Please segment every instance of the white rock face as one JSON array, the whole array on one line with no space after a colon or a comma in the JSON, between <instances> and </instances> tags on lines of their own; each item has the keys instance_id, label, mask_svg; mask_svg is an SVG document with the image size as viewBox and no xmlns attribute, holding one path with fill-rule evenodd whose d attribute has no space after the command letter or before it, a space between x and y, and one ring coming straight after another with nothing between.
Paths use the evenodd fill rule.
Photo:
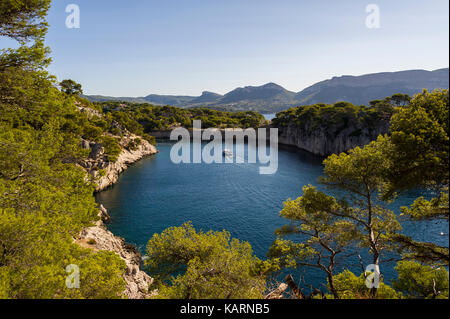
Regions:
<instances>
[{"instance_id":1,"label":"white rock face","mask_svg":"<svg viewBox=\"0 0 450 319\"><path fill-rule=\"evenodd\" d=\"M125 261L127 269L123 276L126 283L126 288L125 295L131 299L143 299L152 295L149 292L149 287L153 282L153 278L140 269L141 261L141 255L137 248L132 245L126 243L124 239L116 236L105 228L104 222L110 219L109 214L101 204L99 210L99 216L101 220L97 221L95 226L83 229L79 236L75 241L79 245L86 248L90 248L96 251L102 250L111 251L118 255ZM110 162L104 153L104 149L101 144L85 140L81 140L81 146L85 149L90 151L89 157L78 163L96 182L96 191L101 191L117 182L119 175L131 165L146 156L158 153L157 148L142 138L131 133L117 123L112 123L123 133L123 137L111 136L117 138L122 151L115 162ZM91 117L102 117L101 113L95 110L85 107L78 103L77 107L80 112L86 113ZM138 138L141 142L135 147L129 147L131 141L135 142Z\"/></svg>"},{"instance_id":2,"label":"white rock face","mask_svg":"<svg viewBox=\"0 0 450 319\"><path fill-rule=\"evenodd\" d=\"M97 250L103 250L115 252L122 259L125 261L127 269L123 276L123 277L126 282L126 288L125 295L131 299L144 299L150 296L149 291L148 293L149 287L153 282L153 280L150 276L140 269L141 255L139 251L133 246L126 243L124 239L116 236L106 229L102 221L98 221L95 226L83 229L79 237L76 241L80 246Z\"/></svg>"},{"instance_id":3,"label":"white rock face","mask_svg":"<svg viewBox=\"0 0 450 319\"><path fill-rule=\"evenodd\" d=\"M104 149L101 144L93 142L82 141L82 146L87 149L91 150L89 158L84 160L79 163L89 174L93 176L96 181L96 192L101 191L116 183L120 174L132 164L140 160L144 157L158 153L157 148L147 141L140 137L130 133L121 138L119 143L122 148L122 151L115 162L110 162L104 154ZM140 138L140 143L135 150L127 148L128 142Z\"/></svg>"},{"instance_id":4,"label":"white rock face","mask_svg":"<svg viewBox=\"0 0 450 319\"><path fill-rule=\"evenodd\" d=\"M106 172L105 176L100 178L97 183L96 191L100 191L105 189L110 186L116 183L119 175L131 165L146 156L158 153L155 147L145 140L141 139L141 143L136 150L123 149L116 162L112 163L109 163L103 168ZM134 135L130 135L130 140L138 137Z\"/></svg>"},{"instance_id":5,"label":"white rock face","mask_svg":"<svg viewBox=\"0 0 450 319\"><path fill-rule=\"evenodd\" d=\"M389 123L387 123L378 127L370 129L366 127L348 127L333 135L328 132L337 130L333 128L329 131L322 128L308 128L302 129L295 125L290 125L279 129L279 143L287 145L291 145L310 152L316 155L323 156L328 156L332 154L339 154L349 150L358 146L362 147L377 139L380 134L386 134L388 131Z\"/></svg>"},{"instance_id":6,"label":"white rock face","mask_svg":"<svg viewBox=\"0 0 450 319\"><path fill-rule=\"evenodd\" d=\"M107 230L103 222L109 220L109 216L102 204L99 208L99 214L101 221L96 222L96 226L83 229L77 241L79 245L96 250L105 250L114 252L120 256L126 263L127 269L123 277L126 282L126 288L125 295L131 299L144 299L150 296L148 290L153 281L152 278L140 269L141 259L141 253L133 246L126 243L124 239L116 236ZM97 181L96 191L101 191L117 182L119 175L131 165L146 156L156 154L157 152L156 148L148 142L141 138L141 144L134 150L128 149L124 146L139 136L129 134L121 139L120 144L123 149L116 162L109 162L104 154L104 149L100 144L84 141L85 146L91 149L90 157L81 163L88 173L92 175ZM98 172L101 170L106 173L101 178ZM92 238L96 244L88 244Z\"/></svg>"}]
</instances>

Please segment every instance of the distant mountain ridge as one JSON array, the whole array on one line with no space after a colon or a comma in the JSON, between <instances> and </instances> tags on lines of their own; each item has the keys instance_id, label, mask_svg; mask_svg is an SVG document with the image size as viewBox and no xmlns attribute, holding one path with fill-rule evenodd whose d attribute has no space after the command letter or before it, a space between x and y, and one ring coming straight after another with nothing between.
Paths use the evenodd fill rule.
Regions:
<instances>
[{"instance_id":1,"label":"distant mountain ridge","mask_svg":"<svg viewBox=\"0 0 450 319\"><path fill-rule=\"evenodd\" d=\"M189 96L159 95L153 94L143 97L128 97L84 96L92 101L122 101L138 103L148 103L160 105L169 105L181 107L206 107L224 110L252 110L262 112L276 112L294 106L322 103L330 104L340 101L347 101L357 105L367 105L370 101L383 98L398 93L413 95L420 92L424 89L447 89L449 85L449 67L433 71L419 70L413 70L394 72L386 72L369 74L358 76L350 76L346 75L319 82L297 93L289 91L277 84L271 82L261 86L249 86L237 88L223 95L207 91L203 92L201 96Z\"/></svg>"},{"instance_id":2,"label":"distant mountain ridge","mask_svg":"<svg viewBox=\"0 0 450 319\"><path fill-rule=\"evenodd\" d=\"M204 91L201 96L194 99L192 101L193 104L204 103L214 102L218 100L224 96L221 95L216 93L205 91Z\"/></svg>"},{"instance_id":3,"label":"distant mountain ridge","mask_svg":"<svg viewBox=\"0 0 450 319\"><path fill-rule=\"evenodd\" d=\"M340 101L347 101L357 105L366 104L372 100L383 98L398 93L413 95L420 92L425 88L429 90L449 87L449 68L432 71L415 70L369 74L360 76L347 76L335 77L331 79L317 83L305 89L297 94L295 99L302 104L329 103L334 103Z\"/></svg>"}]
</instances>

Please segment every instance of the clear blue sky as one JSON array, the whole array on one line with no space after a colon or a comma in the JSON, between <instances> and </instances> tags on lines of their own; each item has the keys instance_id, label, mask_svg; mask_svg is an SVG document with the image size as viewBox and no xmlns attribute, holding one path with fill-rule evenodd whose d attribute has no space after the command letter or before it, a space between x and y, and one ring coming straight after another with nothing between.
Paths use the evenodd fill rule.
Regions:
<instances>
[{"instance_id":1,"label":"clear blue sky","mask_svg":"<svg viewBox=\"0 0 450 319\"><path fill-rule=\"evenodd\" d=\"M335 76L412 69L434 69L448 67L449 49L449 0L368 0L328 0L177 0L154 1L150 0L54 0L48 19L51 26L46 42L52 49L53 63L49 70L61 79L71 78L83 84L85 93L118 96L143 96L151 93L199 95L204 90L225 93L237 87L275 82L295 92L319 81ZM65 25L65 6L71 3L78 4L81 11L81 29L67 29ZM371 3L379 5L381 12L381 29L368 29L365 24L367 14L364 9Z\"/></svg>"}]
</instances>

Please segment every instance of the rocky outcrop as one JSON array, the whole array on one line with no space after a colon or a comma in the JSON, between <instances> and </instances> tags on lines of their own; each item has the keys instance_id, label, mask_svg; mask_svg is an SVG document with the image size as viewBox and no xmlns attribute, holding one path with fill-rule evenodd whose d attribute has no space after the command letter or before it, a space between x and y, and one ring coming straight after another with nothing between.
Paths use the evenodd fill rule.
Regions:
<instances>
[{"instance_id":1,"label":"rocky outcrop","mask_svg":"<svg viewBox=\"0 0 450 319\"><path fill-rule=\"evenodd\" d=\"M119 175L131 165L146 156L155 154L159 151L154 146L144 139L131 133L115 121L110 124L120 133L120 136L116 136L109 133L104 135L117 139L121 151L116 160L112 162L105 152L105 148L101 143L85 140L80 141L82 148L89 151L89 157L79 161L77 164L84 168L92 178L96 185L96 191L101 191L117 182ZM104 222L110 221L110 217L106 209L100 204L99 211L100 220L96 222L94 226L83 229L77 239L75 240L78 245L98 251L102 250L111 251L120 256L125 262L126 266L126 270L123 276L126 283L125 295L131 299L143 299L149 297L149 286L152 284L153 280L150 276L140 269L141 261L141 254L135 246L126 243L124 239L116 236L106 229ZM96 110L84 106L80 103L76 103L77 109L89 117L104 117L101 113Z\"/></svg>"},{"instance_id":2,"label":"rocky outcrop","mask_svg":"<svg viewBox=\"0 0 450 319\"><path fill-rule=\"evenodd\" d=\"M80 102L77 101L76 100L75 105L79 112L84 113L89 117L87 118L99 117L103 117L103 115L99 111L85 106Z\"/></svg>"},{"instance_id":3,"label":"rocky outcrop","mask_svg":"<svg viewBox=\"0 0 450 319\"><path fill-rule=\"evenodd\" d=\"M119 143L122 149L120 154L115 162L111 162L105 154L104 147L99 143L86 141L82 141L82 146L86 149L90 149L90 157L78 163L92 176L95 181L97 192L103 190L117 182L119 175L131 165L146 156L155 154L158 152L155 146L154 146L147 141L133 134L130 133L121 138ZM129 147L131 141L134 141L139 139L139 144L133 148Z\"/></svg>"},{"instance_id":4,"label":"rocky outcrop","mask_svg":"<svg viewBox=\"0 0 450 319\"><path fill-rule=\"evenodd\" d=\"M110 221L110 216L107 211L102 204L100 204L99 209L99 216L104 223L105 221L105 223Z\"/></svg>"},{"instance_id":5,"label":"rocky outcrop","mask_svg":"<svg viewBox=\"0 0 450 319\"><path fill-rule=\"evenodd\" d=\"M76 241L77 244L83 247L92 249L96 251L104 250L113 252L120 256L126 263L126 270L123 275L126 285L125 295L131 299L143 299L150 296L149 287L153 282L153 280L150 276L140 269L141 259L141 255L135 246L126 243L124 239L116 236L106 229L103 221L109 219L109 216L103 206L101 206L99 215L102 219L96 222L95 226L83 229Z\"/></svg>"},{"instance_id":6,"label":"rocky outcrop","mask_svg":"<svg viewBox=\"0 0 450 319\"><path fill-rule=\"evenodd\" d=\"M358 146L362 147L377 139L380 134L387 134L389 127L389 121L373 127L368 127L363 125L349 126L341 129L337 127L312 127L307 124L301 127L293 123L283 127L279 127L279 143L281 144L294 146L320 156L328 156L332 154L338 154L349 150Z\"/></svg>"},{"instance_id":7,"label":"rocky outcrop","mask_svg":"<svg viewBox=\"0 0 450 319\"><path fill-rule=\"evenodd\" d=\"M100 220L95 223L95 226L83 229L76 241L80 246L93 249L97 251L101 250L105 250L114 252L122 258L126 264L126 270L123 276L126 283L126 288L125 295L131 299L143 299L149 297L149 286L154 282L152 278L140 269L141 261L141 255L135 246L126 243L124 239L116 236L106 229L104 222L111 220L107 211L101 204L99 210L99 214ZM145 156L157 153L156 147L132 134L128 134L120 139L120 144L122 151L115 162L110 162L105 154L103 146L98 143L86 141L82 141L84 149L90 149L89 158L84 160L79 164L92 176L96 183L96 191L100 191L117 182L119 175L130 165L136 162ZM132 148L127 147L131 142L137 139L140 139L140 144Z\"/></svg>"}]
</instances>

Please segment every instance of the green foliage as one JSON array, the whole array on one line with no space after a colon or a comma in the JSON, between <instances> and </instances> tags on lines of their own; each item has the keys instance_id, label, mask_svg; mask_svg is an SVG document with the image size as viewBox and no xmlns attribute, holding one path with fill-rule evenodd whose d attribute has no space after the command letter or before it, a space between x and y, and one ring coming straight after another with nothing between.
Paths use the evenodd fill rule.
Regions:
<instances>
[{"instance_id":1,"label":"green foliage","mask_svg":"<svg viewBox=\"0 0 450 319\"><path fill-rule=\"evenodd\" d=\"M79 247L73 242L83 227L91 226L93 221L97 219L98 210L93 195L94 188L86 179L86 173L74 164L88 154L80 146L81 136L87 132L96 137L110 125L77 110L74 103L76 98L62 93L57 89L56 80L43 69L49 64L48 49L42 44L47 25L44 19L50 0L5 0L0 3L0 36L7 36L18 40L21 46L17 49L2 50L0 54L0 195L0 274L0 298L122 298L125 285L122 276L125 270L125 264L116 254L108 252L97 252ZM81 278L80 289L68 289L65 284L68 274L64 271L69 264L79 265ZM30 40L35 40L29 47L24 45Z\"/></svg>"},{"instance_id":2,"label":"green foliage","mask_svg":"<svg viewBox=\"0 0 450 319\"><path fill-rule=\"evenodd\" d=\"M334 287L333 279L335 266L338 259L359 236L357 228L353 222L338 218L336 213L348 209L331 197L311 186L303 187L303 195L295 200L289 200L284 203L284 208L279 215L290 220L290 224L277 230L278 239L272 245L269 252L272 262L286 268L311 267L320 269L324 272L331 291L335 298L339 298L339 293ZM301 242L297 243L290 240L286 240L279 238L286 236L296 236Z\"/></svg>"},{"instance_id":3,"label":"green foliage","mask_svg":"<svg viewBox=\"0 0 450 319\"><path fill-rule=\"evenodd\" d=\"M49 58L50 49L47 47L45 47L43 40L39 40L29 46L23 45L15 49L0 49L0 70L4 71L8 70L12 72L21 72L24 70L30 71L31 70L42 70L51 63L51 58Z\"/></svg>"},{"instance_id":4,"label":"green foliage","mask_svg":"<svg viewBox=\"0 0 450 319\"><path fill-rule=\"evenodd\" d=\"M423 197L418 197L410 207L402 207L401 210L403 216L407 216L413 220L424 220L439 219L448 220L449 200L448 187L444 187L439 197L432 198L431 200L427 200Z\"/></svg>"},{"instance_id":5,"label":"green foliage","mask_svg":"<svg viewBox=\"0 0 450 319\"><path fill-rule=\"evenodd\" d=\"M339 102L332 105L318 104L293 108L277 113L276 118L272 119L272 123L275 127L282 128L293 125L307 131L313 131L319 128L323 128L326 133L330 136L334 136L343 130L350 127L363 128L370 131L379 127L387 121L385 112L381 112L378 108L362 106L356 106L347 102Z\"/></svg>"},{"instance_id":6,"label":"green foliage","mask_svg":"<svg viewBox=\"0 0 450 319\"><path fill-rule=\"evenodd\" d=\"M355 274L348 270L346 270L339 274L334 277L335 288L339 293L341 299L372 299L371 290L372 289L368 289L365 282L366 280L366 276L370 274L370 273L363 274L358 277ZM391 287L387 285L381 281L377 290L376 299L402 299L402 294L397 292ZM334 298L330 294L327 298Z\"/></svg>"},{"instance_id":7,"label":"green foliage","mask_svg":"<svg viewBox=\"0 0 450 319\"><path fill-rule=\"evenodd\" d=\"M367 234L362 238L361 245L369 247L373 257L373 264L378 264L383 250L387 249L391 249L389 238L389 234L401 230L401 226L397 220L396 215L391 211L385 208L382 202L379 200L383 192L383 188L385 181L384 177L391 164L386 155L389 150L390 144L387 138L380 136L377 141L371 143L362 149L358 147L345 153L328 157L324 162L326 176L319 180L329 188L345 192L341 196L351 203L352 208L338 214L343 218L354 221L359 227L362 233Z\"/></svg>"},{"instance_id":8,"label":"green foliage","mask_svg":"<svg viewBox=\"0 0 450 319\"><path fill-rule=\"evenodd\" d=\"M388 138L381 136L377 140L362 148L358 147L348 152L328 157L324 162L325 177L320 178L320 182L333 191L338 191L340 201L312 187L305 187L303 196L294 201L287 201L280 215L291 220L291 224L279 230L277 234L286 235L297 234L302 236L299 244L290 241L278 240L273 245L269 254L273 257L280 258L285 267L305 266L318 268L323 270L327 276L328 287L334 298L340 298L340 292L334 283L335 279L334 268L340 253L354 251L358 246L369 249L372 256L372 261L365 264L379 264L384 251L394 249L391 234L401 230L401 226L393 212L387 209L380 200L385 182L385 177L391 165L386 154L391 146ZM370 289L370 298L378 298L380 289ZM338 107L347 107L343 104Z\"/></svg>"},{"instance_id":9,"label":"green foliage","mask_svg":"<svg viewBox=\"0 0 450 319\"><path fill-rule=\"evenodd\" d=\"M5 0L0 3L0 35L14 39L19 42L20 46L16 49L4 49L0 50L0 70L4 71L16 68L24 70L41 70L51 62L48 57L49 49L44 46L44 37L47 31L48 24L45 19L51 0ZM33 41L28 47L26 43Z\"/></svg>"},{"instance_id":10,"label":"green foliage","mask_svg":"<svg viewBox=\"0 0 450 319\"><path fill-rule=\"evenodd\" d=\"M0 211L0 238L1 248L0 271L1 275L0 288L6 298L32 299L37 298L116 298L121 297L124 289L124 282L121 276L125 268L124 262L113 253L105 252L95 253L91 250L83 249L72 243L71 233L77 222L66 215L56 214L50 217L41 212L20 214L11 209ZM80 289L68 289L65 284L68 275L65 271L66 266L72 264L77 265L80 270Z\"/></svg>"},{"instance_id":11,"label":"green foliage","mask_svg":"<svg viewBox=\"0 0 450 319\"><path fill-rule=\"evenodd\" d=\"M402 255L404 259L415 260L420 262L426 264L441 266L448 266L450 261L449 258L449 248L440 246L433 243L425 242L421 242L414 240L412 237L401 234L395 233L389 235L389 239L393 242L394 246L398 252Z\"/></svg>"},{"instance_id":12,"label":"green foliage","mask_svg":"<svg viewBox=\"0 0 450 319\"><path fill-rule=\"evenodd\" d=\"M448 220L448 165L449 161L448 146L449 111L448 90L437 90L431 93L425 91L412 99L408 96L397 94L390 98L371 102L371 107L379 118L389 119L392 115L391 136L379 136L377 140L362 148L357 147L349 152L330 156L324 162L326 175L319 181L333 191L337 191L342 200L338 203L335 199L308 187L304 189L305 195L294 201L288 200L281 214L293 223L278 232L284 235L299 234L311 236L308 231L314 230L317 237L333 216L339 221L350 223L357 231L347 232L348 238L359 242L360 246L369 248L373 258L373 264L379 264L383 251L396 249L406 258L436 265L449 265L448 247L441 247L432 243L422 243L399 233L401 226L395 214L383 206L395 197L396 192L423 187L430 187L438 191L438 196L429 200L419 197L411 207L401 207L402 216L414 220ZM394 288L404 292L408 297L427 298L448 297L448 273L445 268L435 268L408 261L401 261L397 267L400 276L394 282ZM329 262L328 267L328 288L334 298L396 298L402 296L383 283L379 289L365 289L364 275L357 277L348 270L336 276L332 272L334 262ZM297 125L314 129L314 125L334 125L333 120L338 118L339 110L352 108L348 103L336 103L333 107L321 105L292 109L278 114L276 122L282 125L291 125L295 119ZM277 239L271 249L271 254L280 257L284 267L295 267L317 253L312 241L298 243ZM324 119L325 124L319 122L329 109L333 116ZM340 242L329 236L335 245ZM326 241L319 241L327 249ZM300 227L291 225L300 222Z\"/></svg>"},{"instance_id":13,"label":"green foliage","mask_svg":"<svg viewBox=\"0 0 450 319\"><path fill-rule=\"evenodd\" d=\"M448 90L436 90L430 93L425 90L422 94L415 96L408 105L399 108L392 118L391 130L392 134L391 138L394 149L390 155L395 165L391 170L389 178L390 184L390 195L395 191L401 191L423 186L430 186L435 187L439 190L448 185L449 181L449 103Z\"/></svg>"},{"instance_id":14,"label":"green foliage","mask_svg":"<svg viewBox=\"0 0 450 319\"><path fill-rule=\"evenodd\" d=\"M13 38L18 41L24 42L30 39L38 39L43 38L47 30L47 24L45 20L45 17L50 6L51 0L2 0L0 7L0 36L5 36Z\"/></svg>"},{"instance_id":15,"label":"green foliage","mask_svg":"<svg viewBox=\"0 0 450 319\"><path fill-rule=\"evenodd\" d=\"M70 79L67 79L60 82L59 85L61 87L61 91L69 95L79 95L83 94L82 88L81 84L77 83L74 81Z\"/></svg>"},{"instance_id":16,"label":"green foliage","mask_svg":"<svg viewBox=\"0 0 450 319\"><path fill-rule=\"evenodd\" d=\"M99 141L103 134L103 130L99 127L90 124L86 124L83 128L83 130L82 137L87 140L94 141Z\"/></svg>"},{"instance_id":17,"label":"green foliage","mask_svg":"<svg viewBox=\"0 0 450 319\"><path fill-rule=\"evenodd\" d=\"M436 268L429 266L424 266L416 262L408 261L400 261L397 266L396 269L398 273L398 279L393 279L393 286L396 290L401 291L409 298L431 298L433 299L438 298L449 299L449 274L444 267Z\"/></svg>"},{"instance_id":18,"label":"green foliage","mask_svg":"<svg viewBox=\"0 0 450 319\"><path fill-rule=\"evenodd\" d=\"M378 196L382 191L384 180L383 178L388 168L390 168L390 163L386 158L384 151L388 149L390 145L384 137L380 136L377 141L371 143L363 148L357 147L351 150L347 153L342 153L338 155L334 154L330 156L324 161L325 169L325 177L321 178L321 182L329 187L351 192L355 198L364 198L369 195Z\"/></svg>"},{"instance_id":19,"label":"green foliage","mask_svg":"<svg viewBox=\"0 0 450 319\"><path fill-rule=\"evenodd\" d=\"M234 239L230 239L230 234L225 231L219 232L196 232L189 222L179 227L172 227L159 234L155 234L148 243L146 248L147 256L145 264L149 272L159 282L159 298L192 299L199 299L216 298L220 299L261 298L265 288L265 279L254 270L260 261L254 256L250 244Z\"/></svg>"},{"instance_id":20,"label":"green foliage","mask_svg":"<svg viewBox=\"0 0 450 319\"><path fill-rule=\"evenodd\" d=\"M116 162L122 150L119 143L118 139L114 137L108 136L102 136L101 140L101 144L102 144L105 150L105 154L110 162Z\"/></svg>"},{"instance_id":21,"label":"green foliage","mask_svg":"<svg viewBox=\"0 0 450 319\"><path fill-rule=\"evenodd\" d=\"M145 133L140 136L146 140L146 141L155 146L157 145L156 139L155 137Z\"/></svg>"},{"instance_id":22,"label":"green foliage","mask_svg":"<svg viewBox=\"0 0 450 319\"><path fill-rule=\"evenodd\" d=\"M394 104L396 106L404 106L409 104L411 100L411 97L407 94L401 94L400 93L392 95L391 100Z\"/></svg>"},{"instance_id":23,"label":"green foliage","mask_svg":"<svg viewBox=\"0 0 450 319\"><path fill-rule=\"evenodd\" d=\"M427 200L423 197L418 197L411 207L402 207L402 215L414 221L421 220L448 220L449 216L448 191L449 177L449 101L448 90L436 90L430 93L425 90L420 94L416 95L408 104L399 108L392 118L390 148L386 153L387 157L392 164L386 176L386 183L385 198L393 198L397 193L412 189L426 188L434 190L435 197ZM403 250L407 258L412 258L427 263L449 264L449 254L448 247L440 247L431 243L422 243L402 235L396 235L394 239Z\"/></svg>"},{"instance_id":24,"label":"green foliage","mask_svg":"<svg viewBox=\"0 0 450 319\"><path fill-rule=\"evenodd\" d=\"M203 108L192 108L186 109L167 106L155 106L148 104L135 104L123 102L110 102L96 103L101 106L106 113L110 113L115 120L133 133L141 136L145 133L151 133L152 131L173 129L175 127L179 127L192 128L192 120L201 120L203 129L211 127L218 128L231 128L238 127L243 128L258 127L265 122L264 117L260 114L256 112L227 112L219 111Z\"/></svg>"},{"instance_id":25,"label":"green foliage","mask_svg":"<svg viewBox=\"0 0 450 319\"><path fill-rule=\"evenodd\" d=\"M106 251L101 251L97 253L88 252L79 263L81 279L80 280L80 290L75 290L75 295L69 296L72 298L95 299L119 299L124 298L125 284L122 275L126 270L126 265L124 261L119 258L115 253ZM73 263L76 264L77 260Z\"/></svg>"},{"instance_id":26,"label":"green foliage","mask_svg":"<svg viewBox=\"0 0 450 319\"><path fill-rule=\"evenodd\" d=\"M142 142L140 138L137 138L133 139L128 143L127 148L134 151L138 149L141 144L141 142Z\"/></svg>"},{"instance_id":27,"label":"green foliage","mask_svg":"<svg viewBox=\"0 0 450 319\"><path fill-rule=\"evenodd\" d=\"M2 275L0 289L6 298L66 298L70 297L83 298L110 296L119 296L123 290L115 290L123 285L123 280L119 275L124 272L117 256L109 256L107 261L101 261L105 257L95 256L93 252L82 252L72 241L72 237L77 236L82 227L89 226L92 220L97 218L96 204L92 195L93 189L85 180L85 172L71 164L62 164L60 157L66 158L61 154L68 151L64 144L64 134L55 128L56 124L49 124L39 131L31 129L12 129L4 126L0 138L1 149L0 156L0 198L0 242L1 250L0 267ZM71 263L79 265L83 276L88 274L87 269L92 273L91 279L105 277L106 286L83 285L74 297L74 291L65 289L65 267ZM103 263L109 267L92 269L91 261ZM111 260L116 258L116 264ZM95 295L96 291L102 295Z\"/></svg>"},{"instance_id":28,"label":"green foliage","mask_svg":"<svg viewBox=\"0 0 450 319\"><path fill-rule=\"evenodd\" d=\"M99 170L98 171L98 176L102 177L106 176L106 170L102 169L101 169Z\"/></svg>"}]
</instances>

